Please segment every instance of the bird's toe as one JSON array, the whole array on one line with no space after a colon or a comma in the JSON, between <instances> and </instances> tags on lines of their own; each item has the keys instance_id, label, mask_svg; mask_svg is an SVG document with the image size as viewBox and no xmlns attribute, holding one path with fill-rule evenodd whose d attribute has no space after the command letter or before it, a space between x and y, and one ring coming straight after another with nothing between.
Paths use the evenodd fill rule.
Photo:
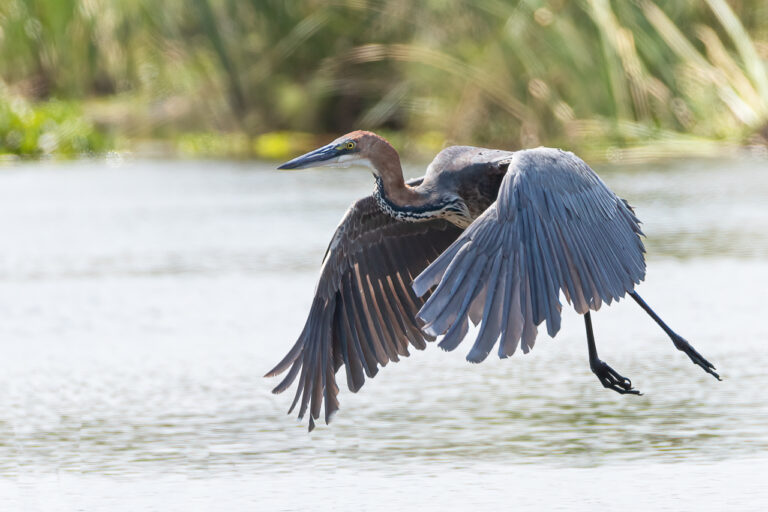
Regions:
<instances>
[{"instance_id":1,"label":"bird's toe","mask_svg":"<svg viewBox=\"0 0 768 512\"><path fill-rule=\"evenodd\" d=\"M630 394L641 395L640 391L632 387L631 380L621 375L608 365L602 361L597 361L592 368L594 372L604 387L622 394Z\"/></svg>"},{"instance_id":2,"label":"bird's toe","mask_svg":"<svg viewBox=\"0 0 768 512\"><path fill-rule=\"evenodd\" d=\"M711 363L705 358L691 345L685 339L678 335L672 338L676 348L686 354L692 362L694 364L699 366L708 373L718 380L722 380L717 372L713 364Z\"/></svg>"}]
</instances>

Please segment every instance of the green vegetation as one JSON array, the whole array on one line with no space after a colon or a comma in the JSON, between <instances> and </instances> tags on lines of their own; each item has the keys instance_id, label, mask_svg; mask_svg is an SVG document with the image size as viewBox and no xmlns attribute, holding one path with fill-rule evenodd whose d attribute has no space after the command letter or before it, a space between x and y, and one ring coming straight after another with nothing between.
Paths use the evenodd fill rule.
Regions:
<instances>
[{"instance_id":1,"label":"green vegetation","mask_svg":"<svg viewBox=\"0 0 768 512\"><path fill-rule=\"evenodd\" d=\"M510 148L546 144L572 148L598 157L641 158L651 155L709 154L746 144L765 144L768 137L768 3L762 0L451 0L418 2L399 0L6 0L0 5L0 145L0 153L45 154L55 133L57 151L72 155L102 150L108 144L133 147L145 140L165 140L172 151L197 155L254 155L279 158L318 142L311 134L335 134L359 127L387 132L412 153L422 148L428 153L450 141Z\"/></svg>"},{"instance_id":2,"label":"green vegetation","mask_svg":"<svg viewBox=\"0 0 768 512\"><path fill-rule=\"evenodd\" d=\"M12 98L7 96L0 96L0 155L16 155L45 156L55 154L66 156L88 156L104 151L108 146L104 136L95 130L93 126L73 104L54 100L39 103L32 105L20 98Z\"/></svg>"}]
</instances>

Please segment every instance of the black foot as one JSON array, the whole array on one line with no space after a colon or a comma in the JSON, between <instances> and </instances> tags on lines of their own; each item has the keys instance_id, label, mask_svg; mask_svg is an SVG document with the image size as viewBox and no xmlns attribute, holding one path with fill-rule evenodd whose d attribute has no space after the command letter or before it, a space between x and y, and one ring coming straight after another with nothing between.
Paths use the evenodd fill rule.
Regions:
<instances>
[{"instance_id":1,"label":"black foot","mask_svg":"<svg viewBox=\"0 0 768 512\"><path fill-rule=\"evenodd\" d=\"M605 388L611 389L621 394L630 394L641 395L640 391L632 388L631 380L619 374L608 365L599 359L590 364L592 370Z\"/></svg>"},{"instance_id":2,"label":"black foot","mask_svg":"<svg viewBox=\"0 0 768 512\"><path fill-rule=\"evenodd\" d=\"M700 354L683 338L675 334L672 338L673 343L677 349L685 353L691 360L695 364L699 366L718 380L722 380L716 371L714 366Z\"/></svg>"}]
</instances>

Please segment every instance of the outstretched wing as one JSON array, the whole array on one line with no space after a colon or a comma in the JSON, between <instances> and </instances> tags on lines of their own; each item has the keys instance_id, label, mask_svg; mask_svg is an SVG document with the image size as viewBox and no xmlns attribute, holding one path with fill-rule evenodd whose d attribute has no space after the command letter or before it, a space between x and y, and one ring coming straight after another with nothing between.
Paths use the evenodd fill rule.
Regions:
<instances>
[{"instance_id":1,"label":"outstretched wing","mask_svg":"<svg viewBox=\"0 0 768 512\"><path fill-rule=\"evenodd\" d=\"M446 334L439 345L446 350L453 350L468 332L468 316L475 324L482 322L476 341L466 359L474 363L484 360L499 338L499 356L503 358L513 354L521 339L524 353L534 346L538 325L546 319L548 335L553 336L559 331L562 305L559 300L560 290L580 314L620 298L645 277L644 249L638 220L627 203L615 195L583 161L571 153L546 147L513 153L496 201L436 260L413 282L416 293L421 295L439 284L417 315L425 321L424 331L433 335Z\"/></svg>"},{"instance_id":2,"label":"outstretched wing","mask_svg":"<svg viewBox=\"0 0 768 512\"><path fill-rule=\"evenodd\" d=\"M289 414L300 401L299 418L303 418L308 406L310 410L309 429L313 429L324 401L326 424L339 406L335 373L343 365L346 369L347 382L350 390L356 392L364 383L366 375L372 379L378 371L378 367L408 355L409 343L418 349L425 349L425 339L434 340L421 332L422 322L415 317L424 300L415 294L411 287L412 280L447 247L457 238L462 230L443 220L409 223L396 220L381 211L373 197L369 196L354 203L347 212L337 229L326 252L317 289L305 327L291 350L266 376L275 376L289 369L288 374L272 392L281 393L299 376L298 386Z\"/></svg>"}]
</instances>

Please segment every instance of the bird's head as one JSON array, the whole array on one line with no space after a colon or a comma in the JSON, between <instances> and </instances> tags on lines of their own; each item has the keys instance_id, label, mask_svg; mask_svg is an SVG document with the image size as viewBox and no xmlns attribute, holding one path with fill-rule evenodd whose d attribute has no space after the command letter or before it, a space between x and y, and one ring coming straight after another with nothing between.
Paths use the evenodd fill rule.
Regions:
<instances>
[{"instance_id":1,"label":"bird's head","mask_svg":"<svg viewBox=\"0 0 768 512\"><path fill-rule=\"evenodd\" d=\"M399 157L393 147L383 138L371 132L363 131L354 131L340 137L328 144L280 165L278 169L283 170L330 166L338 166L345 167L351 164L356 164L371 167L376 173L382 158L396 161L399 168Z\"/></svg>"}]
</instances>

